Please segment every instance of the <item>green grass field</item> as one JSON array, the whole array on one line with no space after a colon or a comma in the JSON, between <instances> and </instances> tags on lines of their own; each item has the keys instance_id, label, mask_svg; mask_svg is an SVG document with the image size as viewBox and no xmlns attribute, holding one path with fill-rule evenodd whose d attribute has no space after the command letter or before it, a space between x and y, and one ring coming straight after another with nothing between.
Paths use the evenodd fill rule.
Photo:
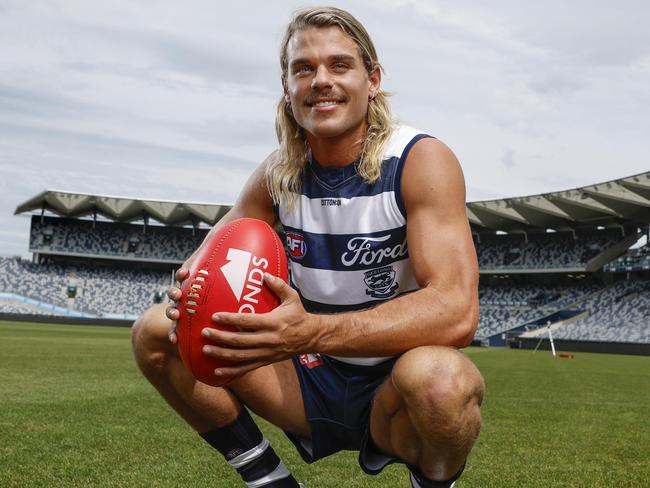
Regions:
<instances>
[{"instance_id":1,"label":"green grass field","mask_svg":"<svg viewBox=\"0 0 650 488\"><path fill-rule=\"evenodd\" d=\"M140 375L131 356L129 330L122 328L1 323L0 328L0 487L53 486L106 486L229 487L242 486L218 455L205 445L171 410ZM486 379L487 395L483 410L484 427L459 487L650 487L650 357L640 357L578 353L574 359L553 359L551 353L492 349L468 349L467 354L476 362ZM356 453L342 453L309 466L304 464L282 433L265 423L261 426L292 472L309 487L407 487L406 472L402 466L390 466L378 477L364 476L356 464Z\"/></svg>"}]
</instances>

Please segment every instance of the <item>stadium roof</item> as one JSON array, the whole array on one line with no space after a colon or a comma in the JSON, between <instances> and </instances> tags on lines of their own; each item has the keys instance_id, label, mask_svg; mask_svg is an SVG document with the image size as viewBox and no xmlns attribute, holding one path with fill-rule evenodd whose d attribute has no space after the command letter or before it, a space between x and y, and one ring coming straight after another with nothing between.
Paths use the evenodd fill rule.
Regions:
<instances>
[{"instance_id":1,"label":"stadium roof","mask_svg":"<svg viewBox=\"0 0 650 488\"><path fill-rule=\"evenodd\" d=\"M647 226L650 222L650 171L624 178L573 189L535 195L483 201L471 202L467 204L468 217L475 230L500 230L509 232L547 229L566 230L590 226L619 227L623 225Z\"/></svg>"},{"instance_id":2,"label":"stadium roof","mask_svg":"<svg viewBox=\"0 0 650 488\"><path fill-rule=\"evenodd\" d=\"M182 202L101 195L54 190L46 190L33 197L16 208L15 214L33 211L47 211L63 217L75 218L91 216L101 216L117 222L130 222L146 220L152 218L161 223L172 226L179 226L191 224L196 225L201 222L211 225L215 224L233 205L225 204Z\"/></svg>"},{"instance_id":3,"label":"stadium roof","mask_svg":"<svg viewBox=\"0 0 650 488\"><path fill-rule=\"evenodd\" d=\"M573 189L535 195L471 202L467 203L467 214L474 231L483 232L505 231L510 232L531 231L545 229L568 230L583 227L619 227L623 225L647 226L650 222L650 171L644 173L606 182ZM47 211L65 217L101 216L117 222L134 222L152 218L161 223L174 226L203 223L214 225L232 205L169 201L99 195L53 190L45 190L17 207L14 214L38 211L43 212Z\"/></svg>"}]
</instances>

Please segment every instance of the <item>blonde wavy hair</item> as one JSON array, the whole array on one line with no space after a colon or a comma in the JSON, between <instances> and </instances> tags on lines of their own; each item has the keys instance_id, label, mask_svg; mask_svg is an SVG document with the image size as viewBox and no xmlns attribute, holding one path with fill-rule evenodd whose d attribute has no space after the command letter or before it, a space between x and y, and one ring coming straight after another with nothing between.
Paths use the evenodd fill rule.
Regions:
<instances>
[{"instance_id":1,"label":"blonde wavy hair","mask_svg":"<svg viewBox=\"0 0 650 488\"><path fill-rule=\"evenodd\" d=\"M292 207L301 188L301 176L309 157L309 148L303 130L295 120L291 107L283 95L277 105L276 120L276 131L280 147L266 169L267 186L275 204L285 203ZM346 11L333 7L313 7L296 11L288 26L281 46L280 55L283 88L286 86L288 67L287 46L294 33L310 27L324 28L336 26L342 29L358 46L365 67L369 75L377 67L381 68L375 48L368 33L358 20ZM387 93L380 89L375 97L369 101L367 116L367 129L357 166L358 173L369 183L375 182L380 176L382 159L384 148L392 132L393 122Z\"/></svg>"}]
</instances>

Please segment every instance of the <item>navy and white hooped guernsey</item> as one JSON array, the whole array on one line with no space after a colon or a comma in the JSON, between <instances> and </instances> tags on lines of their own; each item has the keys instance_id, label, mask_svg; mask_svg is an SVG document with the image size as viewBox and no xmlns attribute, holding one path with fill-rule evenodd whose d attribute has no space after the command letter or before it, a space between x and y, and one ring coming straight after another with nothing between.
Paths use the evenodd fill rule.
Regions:
<instances>
[{"instance_id":1,"label":"navy and white hooped guernsey","mask_svg":"<svg viewBox=\"0 0 650 488\"><path fill-rule=\"evenodd\" d=\"M412 146L420 139L431 137L407 126L396 126L390 139L385 147L380 178L373 184L368 184L358 175L354 163L342 168L321 166L315 161L308 162L303 173L302 190L292 210L281 204L277 210L287 238L291 285L298 291L307 312L330 313L359 310L373 306L419 288L410 264L406 235L406 214L401 193L401 177L405 161ZM376 365L390 358L362 358L334 357L338 360L357 365Z\"/></svg>"}]
</instances>

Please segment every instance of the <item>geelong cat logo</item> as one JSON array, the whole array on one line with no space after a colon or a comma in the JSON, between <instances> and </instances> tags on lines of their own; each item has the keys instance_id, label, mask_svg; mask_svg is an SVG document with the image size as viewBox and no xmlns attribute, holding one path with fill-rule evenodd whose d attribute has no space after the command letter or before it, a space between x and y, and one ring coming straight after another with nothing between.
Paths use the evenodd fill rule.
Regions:
<instances>
[{"instance_id":1,"label":"geelong cat logo","mask_svg":"<svg viewBox=\"0 0 650 488\"><path fill-rule=\"evenodd\" d=\"M268 268L268 259L253 256L250 252L234 248L229 248L226 258L228 262L220 268L230 288L240 305L238 311L240 313L255 313L254 305L258 304L259 300L254 297L261 292L262 287L264 270ZM253 267L249 269L252 260Z\"/></svg>"},{"instance_id":2,"label":"geelong cat logo","mask_svg":"<svg viewBox=\"0 0 650 488\"><path fill-rule=\"evenodd\" d=\"M400 284L395 283L395 271L391 265L379 268L364 273L364 281L367 287L366 294L374 298L387 299L394 295Z\"/></svg>"}]
</instances>

